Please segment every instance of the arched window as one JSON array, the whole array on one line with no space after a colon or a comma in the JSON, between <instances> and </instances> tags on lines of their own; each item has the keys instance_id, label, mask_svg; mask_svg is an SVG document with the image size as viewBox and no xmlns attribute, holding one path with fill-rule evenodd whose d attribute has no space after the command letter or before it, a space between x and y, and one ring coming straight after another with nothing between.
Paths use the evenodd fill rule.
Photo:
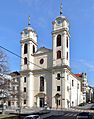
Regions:
<instances>
[{"instance_id":1,"label":"arched window","mask_svg":"<svg viewBox=\"0 0 94 119\"><path fill-rule=\"evenodd\" d=\"M61 51L57 51L57 59L60 59L61 57Z\"/></svg>"},{"instance_id":2,"label":"arched window","mask_svg":"<svg viewBox=\"0 0 94 119\"><path fill-rule=\"evenodd\" d=\"M28 53L27 52L27 44L25 44L24 47L24 54Z\"/></svg>"},{"instance_id":3,"label":"arched window","mask_svg":"<svg viewBox=\"0 0 94 119\"><path fill-rule=\"evenodd\" d=\"M35 53L35 46L33 44L33 53Z\"/></svg>"},{"instance_id":4,"label":"arched window","mask_svg":"<svg viewBox=\"0 0 94 119\"><path fill-rule=\"evenodd\" d=\"M61 46L61 36L60 33L57 37L57 46Z\"/></svg>"},{"instance_id":5,"label":"arched window","mask_svg":"<svg viewBox=\"0 0 94 119\"><path fill-rule=\"evenodd\" d=\"M27 64L27 58L25 56L24 60L24 64Z\"/></svg>"},{"instance_id":6,"label":"arched window","mask_svg":"<svg viewBox=\"0 0 94 119\"><path fill-rule=\"evenodd\" d=\"M44 77L41 76L40 79L40 91L44 91Z\"/></svg>"},{"instance_id":7,"label":"arched window","mask_svg":"<svg viewBox=\"0 0 94 119\"><path fill-rule=\"evenodd\" d=\"M60 73L58 73L57 76L57 80L60 80Z\"/></svg>"}]
</instances>

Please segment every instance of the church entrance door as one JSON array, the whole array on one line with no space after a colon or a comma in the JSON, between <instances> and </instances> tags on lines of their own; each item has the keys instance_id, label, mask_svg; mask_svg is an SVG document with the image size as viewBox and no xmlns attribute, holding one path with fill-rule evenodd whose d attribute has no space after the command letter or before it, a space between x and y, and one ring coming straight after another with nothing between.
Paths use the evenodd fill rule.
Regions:
<instances>
[{"instance_id":1,"label":"church entrance door","mask_svg":"<svg viewBox=\"0 0 94 119\"><path fill-rule=\"evenodd\" d=\"M44 107L44 98L40 98L40 107Z\"/></svg>"}]
</instances>

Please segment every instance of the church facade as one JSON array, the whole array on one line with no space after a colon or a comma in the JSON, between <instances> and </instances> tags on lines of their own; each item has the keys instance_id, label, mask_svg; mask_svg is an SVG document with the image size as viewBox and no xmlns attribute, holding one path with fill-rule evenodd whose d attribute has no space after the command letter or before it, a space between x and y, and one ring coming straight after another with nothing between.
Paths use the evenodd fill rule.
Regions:
<instances>
[{"instance_id":1,"label":"church facade","mask_svg":"<svg viewBox=\"0 0 94 119\"><path fill-rule=\"evenodd\" d=\"M21 106L24 107L37 107L41 108L47 106L53 108L67 108L75 106L81 103L82 102L81 89L81 82L72 72L70 66L70 38L69 27L69 23L66 17L61 14L52 22L53 31L52 32L52 49L47 49L49 48L42 47L38 49L37 34L35 30L30 26L30 20L28 24L28 25L21 33L21 42L20 40L21 46L21 67L20 76L21 74L20 83L20 98Z\"/></svg>"}]
</instances>

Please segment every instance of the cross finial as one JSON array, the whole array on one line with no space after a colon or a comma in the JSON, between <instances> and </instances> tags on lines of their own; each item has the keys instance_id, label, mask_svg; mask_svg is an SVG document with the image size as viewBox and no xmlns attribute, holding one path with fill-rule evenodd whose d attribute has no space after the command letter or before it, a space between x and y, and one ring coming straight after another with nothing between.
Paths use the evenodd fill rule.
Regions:
<instances>
[{"instance_id":1,"label":"cross finial","mask_svg":"<svg viewBox=\"0 0 94 119\"><path fill-rule=\"evenodd\" d=\"M62 16L63 12L63 7L62 0L60 0L60 16Z\"/></svg>"},{"instance_id":2,"label":"cross finial","mask_svg":"<svg viewBox=\"0 0 94 119\"><path fill-rule=\"evenodd\" d=\"M30 15L28 18L28 26L30 26Z\"/></svg>"}]
</instances>

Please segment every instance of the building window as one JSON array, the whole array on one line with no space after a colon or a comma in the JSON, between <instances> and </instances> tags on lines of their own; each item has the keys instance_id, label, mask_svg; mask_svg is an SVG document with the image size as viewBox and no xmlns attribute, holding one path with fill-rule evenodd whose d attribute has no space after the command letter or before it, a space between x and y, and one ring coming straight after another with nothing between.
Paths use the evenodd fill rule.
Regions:
<instances>
[{"instance_id":1,"label":"building window","mask_svg":"<svg viewBox=\"0 0 94 119\"><path fill-rule=\"evenodd\" d=\"M60 91L60 86L57 86L57 91Z\"/></svg>"},{"instance_id":2,"label":"building window","mask_svg":"<svg viewBox=\"0 0 94 119\"><path fill-rule=\"evenodd\" d=\"M27 58L25 56L24 60L24 64L27 64Z\"/></svg>"},{"instance_id":3,"label":"building window","mask_svg":"<svg viewBox=\"0 0 94 119\"><path fill-rule=\"evenodd\" d=\"M26 87L24 87L24 92L26 92Z\"/></svg>"},{"instance_id":4,"label":"building window","mask_svg":"<svg viewBox=\"0 0 94 119\"><path fill-rule=\"evenodd\" d=\"M68 61L68 51L67 53L67 57L66 57Z\"/></svg>"},{"instance_id":5,"label":"building window","mask_svg":"<svg viewBox=\"0 0 94 119\"><path fill-rule=\"evenodd\" d=\"M61 46L61 36L60 33L57 37L57 46Z\"/></svg>"},{"instance_id":6,"label":"building window","mask_svg":"<svg viewBox=\"0 0 94 119\"><path fill-rule=\"evenodd\" d=\"M67 86L67 90L69 93L69 86Z\"/></svg>"},{"instance_id":7,"label":"building window","mask_svg":"<svg viewBox=\"0 0 94 119\"><path fill-rule=\"evenodd\" d=\"M33 44L33 53L35 53L35 46Z\"/></svg>"},{"instance_id":8,"label":"building window","mask_svg":"<svg viewBox=\"0 0 94 119\"><path fill-rule=\"evenodd\" d=\"M40 59L40 64L43 64L44 63L44 59Z\"/></svg>"},{"instance_id":9,"label":"building window","mask_svg":"<svg viewBox=\"0 0 94 119\"><path fill-rule=\"evenodd\" d=\"M24 47L24 54L27 54L27 44L25 44Z\"/></svg>"},{"instance_id":10,"label":"building window","mask_svg":"<svg viewBox=\"0 0 94 119\"><path fill-rule=\"evenodd\" d=\"M13 86L13 91L15 91L15 86Z\"/></svg>"},{"instance_id":11,"label":"building window","mask_svg":"<svg viewBox=\"0 0 94 119\"><path fill-rule=\"evenodd\" d=\"M77 84L77 89L79 89L79 84Z\"/></svg>"},{"instance_id":12,"label":"building window","mask_svg":"<svg viewBox=\"0 0 94 119\"><path fill-rule=\"evenodd\" d=\"M26 83L26 77L24 77L24 83Z\"/></svg>"},{"instance_id":13,"label":"building window","mask_svg":"<svg viewBox=\"0 0 94 119\"><path fill-rule=\"evenodd\" d=\"M69 80L69 75L67 75L67 80Z\"/></svg>"},{"instance_id":14,"label":"building window","mask_svg":"<svg viewBox=\"0 0 94 119\"><path fill-rule=\"evenodd\" d=\"M60 59L61 57L61 51L57 51L57 59Z\"/></svg>"},{"instance_id":15,"label":"building window","mask_svg":"<svg viewBox=\"0 0 94 119\"><path fill-rule=\"evenodd\" d=\"M57 76L57 80L60 80L60 73L58 73Z\"/></svg>"},{"instance_id":16,"label":"building window","mask_svg":"<svg viewBox=\"0 0 94 119\"><path fill-rule=\"evenodd\" d=\"M68 38L67 36L66 43L67 49L68 47Z\"/></svg>"},{"instance_id":17,"label":"building window","mask_svg":"<svg viewBox=\"0 0 94 119\"><path fill-rule=\"evenodd\" d=\"M72 80L72 86L74 86L74 80Z\"/></svg>"},{"instance_id":18,"label":"building window","mask_svg":"<svg viewBox=\"0 0 94 119\"><path fill-rule=\"evenodd\" d=\"M17 86L17 91L19 91L19 86Z\"/></svg>"},{"instance_id":19,"label":"building window","mask_svg":"<svg viewBox=\"0 0 94 119\"><path fill-rule=\"evenodd\" d=\"M74 101L72 101L72 106L74 106Z\"/></svg>"},{"instance_id":20,"label":"building window","mask_svg":"<svg viewBox=\"0 0 94 119\"><path fill-rule=\"evenodd\" d=\"M24 100L24 104L26 104L26 100Z\"/></svg>"},{"instance_id":21,"label":"building window","mask_svg":"<svg viewBox=\"0 0 94 119\"><path fill-rule=\"evenodd\" d=\"M44 91L44 77L40 77L40 91Z\"/></svg>"}]
</instances>

